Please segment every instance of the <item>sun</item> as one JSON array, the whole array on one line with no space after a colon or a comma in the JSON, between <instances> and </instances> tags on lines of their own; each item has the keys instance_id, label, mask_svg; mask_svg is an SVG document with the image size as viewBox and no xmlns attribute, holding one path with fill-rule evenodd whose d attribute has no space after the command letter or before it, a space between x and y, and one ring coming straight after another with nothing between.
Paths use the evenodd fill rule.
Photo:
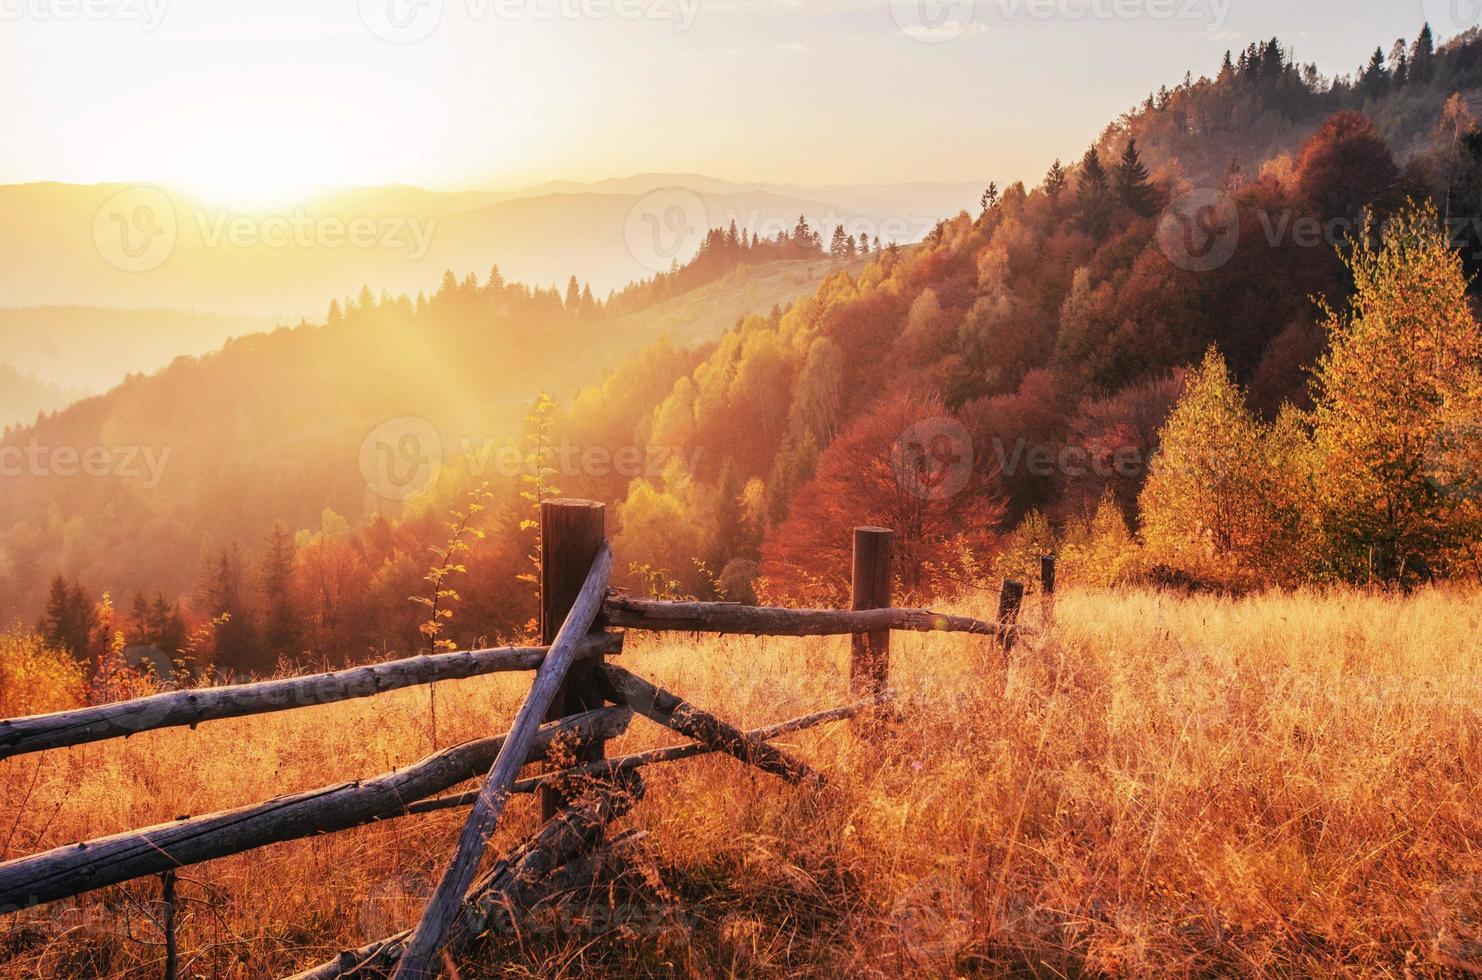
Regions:
<instances>
[{"instance_id":1,"label":"sun","mask_svg":"<svg viewBox=\"0 0 1482 980\"><path fill-rule=\"evenodd\" d=\"M295 170L292 159L282 155L250 152L235 155L216 164L211 173L181 180L181 189L192 196L223 206L250 209L270 209L304 202L331 189L332 182Z\"/></svg>"}]
</instances>

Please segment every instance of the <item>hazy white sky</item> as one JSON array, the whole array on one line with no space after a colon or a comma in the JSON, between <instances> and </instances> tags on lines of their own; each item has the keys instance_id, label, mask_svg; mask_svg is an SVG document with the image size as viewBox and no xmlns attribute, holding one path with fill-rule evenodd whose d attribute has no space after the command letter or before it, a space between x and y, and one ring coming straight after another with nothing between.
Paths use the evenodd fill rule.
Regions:
<instances>
[{"instance_id":1,"label":"hazy white sky","mask_svg":"<svg viewBox=\"0 0 1482 980\"><path fill-rule=\"evenodd\" d=\"M201 190L307 190L330 184L402 181L426 186L512 188L553 178L590 179L652 170L697 171L735 179L820 183L1038 177L1054 156L1076 157L1105 123L1162 83L1214 71L1224 50L1276 35L1328 74L1351 72L1376 45L1413 37L1428 18L1443 38L1463 27L1455 18L1482 15L1468 0L789 0L0 0L0 80L9 96L0 103L0 182L138 180L181 182Z\"/></svg>"}]
</instances>

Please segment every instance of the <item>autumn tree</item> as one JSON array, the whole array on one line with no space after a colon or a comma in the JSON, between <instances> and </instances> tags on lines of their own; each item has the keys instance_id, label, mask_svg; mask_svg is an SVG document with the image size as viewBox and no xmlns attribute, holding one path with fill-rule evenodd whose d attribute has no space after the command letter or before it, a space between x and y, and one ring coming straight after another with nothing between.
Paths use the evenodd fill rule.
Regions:
<instances>
[{"instance_id":1,"label":"autumn tree","mask_svg":"<svg viewBox=\"0 0 1482 980\"><path fill-rule=\"evenodd\" d=\"M714 512L704 491L675 459L666 469L661 480L640 479L633 482L626 499L618 508L619 529L612 542L615 556L627 573L621 577L632 586L660 598L705 594L710 588L697 563L704 561L707 541L715 532L707 519Z\"/></svg>"},{"instance_id":2,"label":"autumn tree","mask_svg":"<svg viewBox=\"0 0 1482 980\"><path fill-rule=\"evenodd\" d=\"M1348 262L1356 289L1347 311L1326 311L1332 347L1317 369L1316 448L1322 463L1316 486L1329 568L1345 579L1413 583L1443 572L1448 553L1482 534L1477 463L1478 418L1482 418L1482 336L1466 295L1468 284L1458 257L1439 228L1433 207L1409 206L1386 228L1380 245L1361 238Z\"/></svg>"},{"instance_id":3,"label":"autumn tree","mask_svg":"<svg viewBox=\"0 0 1482 980\"><path fill-rule=\"evenodd\" d=\"M1004 512L997 468L990 453L975 455L965 430L952 420L938 397L924 394L894 394L855 421L819 459L816 476L794 496L788 519L770 533L762 548L762 570L772 594L810 602L844 602L849 577L852 528L874 524L896 530L896 574L903 594L927 597L962 586L963 558L972 555L985 556L994 541Z\"/></svg>"},{"instance_id":4,"label":"autumn tree","mask_svg":"<svg viewBox=\"0 0 1482 980\"><path fill-rule=\"evenodd\" d=\"M1299 191L1311 204L1321 218L1358 221L1366 208L1372 208L1382 215L1393 208L1398 190L1399 172L1390 149L1371 121L1360 113L1344 112L1330 118L1304 146L1299 159L1297 179Z\"/></svg>"},{"instance_id":5,"label":"autumn tree","mask_svg":"<svg viewBox=\"0 0 1482 980\"><path fill-rule=\"evenodd\" d=\"M1153 462L1139 501L1148 560L1198 576L1222 579L1254 569L1265 542L1266 505L1262 492L1266 479L1262 428L1246 406L1244 394L1234 382L1223 357L1213 349L1189 378L1184 394L1161 431L1161 450Z\"/></svg>"}]
</instances>

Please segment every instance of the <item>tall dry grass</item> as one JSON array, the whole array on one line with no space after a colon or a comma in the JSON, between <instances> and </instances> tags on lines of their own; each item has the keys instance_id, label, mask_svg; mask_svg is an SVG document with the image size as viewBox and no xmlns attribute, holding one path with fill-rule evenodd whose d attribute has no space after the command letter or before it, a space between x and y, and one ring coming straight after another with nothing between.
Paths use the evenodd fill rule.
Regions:
<instances>
[{"instance_id":1,"label":"tall dry grass","mask_svg":"<svg viewBox=\"0 0 1482 980\"><path fill-rule=\"evenodd\" d=\"M698 759L648 771L648 796L622 824L648 832L638 846L650 884L559 928L503 937L465 964L464 976L789 975L1442 975L1482 968L1482 594L1433 590L1405 598L1352 593L1190 599L1146 592L1063 595L1055 633L1020 648L1008 665L981 639L896 634L893 675L904 717L890 737L872 743L844 725L797 735L786 744L830 775L830 790L813 797L722 759ZM424 691L0 762L0 846L10 855L386 770L431 750ZM463 815L409 818L186 870L181 940L189 976L257 977L292 971L413 921L419 892L438 874ZM846 701L847 641L634 638L625 664L748 727ZM145 881L0 924L0 977L159 975L158 886ZM439 740L444 744L504 729L522 691L516 677L444 685L438 694ZM515 804L497 843L506 846L536 826L533 803ZM641 719L615 751L672 742ZM983 612L989 599L977 596L948 611Z\"/></svg>"}]
</instances>

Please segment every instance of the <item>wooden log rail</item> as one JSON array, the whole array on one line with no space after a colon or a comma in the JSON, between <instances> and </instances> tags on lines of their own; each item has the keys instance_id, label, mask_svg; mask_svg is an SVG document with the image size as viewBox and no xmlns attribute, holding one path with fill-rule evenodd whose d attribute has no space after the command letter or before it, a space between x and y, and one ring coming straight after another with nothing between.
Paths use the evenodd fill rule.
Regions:
<instances>
[{"instance_id":1,"label":"wooden log rail","mask_svg":"<svg viewBox=\"0 0 1482 980\"><path fill-rule=\"evenodd\" d=\"M682 760L728 751L724 745L702 742L690 742L594 762L521 780L511 790L515 793L532 793L547 783L607 777L653 765ZM888 692L847 705L796 718L777 724L744 732L742 737L751 742L765 742L826 724L851 719L871 710L890 704L895 696ZM465 793L417 802L405 808L404 815L424 814L471 806L479 795L477 790Z\"/></svg>"},{"instance_id":2,"label":"wooden log rail","mask_svg":"<svg viewBox=\"0 0 1482 980\"><path fill-rule=\"evenodd\" d=\"M876 609L852 611L791 609L774 607L752 607L720 602L662 602L613 593L604 605L605 625L649 631L707 633L733 635L799 637L865 634L891 630L914 632L957 632L998 638L1025 631L1016 625L1005 626L972 618L946 615L922 609Z\"/></svg>"},{"instance_id":3,"label":"wooden log rail","mask_svg":"<svg viewBox=\"0 0 1482 980\"><path fill-rule=\"evenodd\" d=\"M483 774L501 754L511 736L481 739L442 751L397 772L284 797L262 803L72 845L0 864L0 909L16 911L119 883L277 843L348 829L402 814L409 803L427 798ZM563 719L535 732L520 753L521 764L544 760L553 743L614 738L626 731L632 712L627 708L606 708Z\"/></svg>"},{"instance_id":4,"label":"wooden log rail","mask_svg":"<svg viewBox=\"0 0 1482 980\"><path fill-rule=\"evenodd\" d=\"M599 676L610 700L627 706L650 720L794 784L810 781L822 784L823 776L808 765L759 739L752 738L715 716L617 666L604 664L599 669Z\"/></svg>"},{"instance_id":5,"label":"wooden log rail","mask_svg":"<svg viewBox=\"0 0 1482 980\"><path fill-rule=\"evenodd\" d=\"M369 697L424 684L504 673L538 670L547 656L547 647L506 648L422 656L322 674L239 685L170 692L127 701L0 722L0 759L138 734L146 731L195 726L203 722L270 713ZM577 657L583 659L622 651L621 636L597 634L583 640Z\"/></svg>"}]
</instances>

